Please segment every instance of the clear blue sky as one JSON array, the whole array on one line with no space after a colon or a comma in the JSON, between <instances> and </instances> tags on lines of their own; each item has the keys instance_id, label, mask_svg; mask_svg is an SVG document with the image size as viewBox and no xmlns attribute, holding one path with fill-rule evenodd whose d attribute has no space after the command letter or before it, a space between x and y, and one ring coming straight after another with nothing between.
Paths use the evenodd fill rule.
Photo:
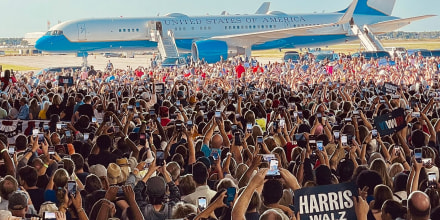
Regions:
<instances>
[{"instance_id":1,"label":"clear blue sky","mask_svg":"<svg viewBox=\"0 0 440 220\"><path fill-rule=\"evenodd\" d=\"M0 37L23 37L25 33L32 32L43 32L47 30L47 20L53 25L60 21L65 21L74 19L85 18L116 17L122 16L127 17L141 17L161 15L172 12L177 12L184 13L188 15L203 15L207 14L214 15L219 14L225 10L232 14L249 14L254 13L261 3L269 0L216 0L218 1L207 0L94 0L1 0L0 3L2 9L0 13ZM271 4L271 10L283 11L290 14L296 13L327 12L332 12L346 8L351 2L351 0L273 0ZM392 16L407 17L429 14L439 14L440 0L397 0ZM400 30L409 31L440 31L440 16L416 22L407 26Z\"/></svg>"}]
</instances>

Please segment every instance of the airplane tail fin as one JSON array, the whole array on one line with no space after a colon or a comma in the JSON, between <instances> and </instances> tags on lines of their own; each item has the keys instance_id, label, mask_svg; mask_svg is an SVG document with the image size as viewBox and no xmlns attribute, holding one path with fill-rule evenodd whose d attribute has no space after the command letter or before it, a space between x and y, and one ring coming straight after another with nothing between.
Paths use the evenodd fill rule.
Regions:
<instances>
[{"instance_id":1,"label":"airplane tail fin","mask_svg":"<svg viewBox=\"0 0 440 220\"><path fill-rule=\"evenodd\" d=\"M255 13L256 14L265 14L269 11L270 3L271 2L264 2L260 7Z\"/></svg>"},{"instance_id":2,"label":"airplane tail fin","mask_svg":"<svg viewBox=\"0 0 440 220\"><path fill-rule=\"evenodd\" d=\"M385 16L389 16L391 15L395 5L396 1L397 0L359 0L354 11L354 14L363 14L372 15ZM344 13L346 12L348 8L344 9L338 13Z\"/></svg>"}]
</instances>

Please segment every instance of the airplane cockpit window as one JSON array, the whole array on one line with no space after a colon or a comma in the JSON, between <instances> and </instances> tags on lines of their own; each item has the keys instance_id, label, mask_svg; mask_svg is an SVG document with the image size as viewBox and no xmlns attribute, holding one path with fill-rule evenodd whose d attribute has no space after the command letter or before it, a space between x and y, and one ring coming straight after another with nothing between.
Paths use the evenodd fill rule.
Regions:
<instances>
[{"instance_id":1,"label":"airplane cockpit window","mask_svg":"<svg viewBox=\"0 0 440 220\"><path fill-rule=\"evenodd\" d=\"M52 30L54 31L49 31L45 34L47 35L58 36L63 35L63 31L59 30Z\"/></svg>"}]
</instances>

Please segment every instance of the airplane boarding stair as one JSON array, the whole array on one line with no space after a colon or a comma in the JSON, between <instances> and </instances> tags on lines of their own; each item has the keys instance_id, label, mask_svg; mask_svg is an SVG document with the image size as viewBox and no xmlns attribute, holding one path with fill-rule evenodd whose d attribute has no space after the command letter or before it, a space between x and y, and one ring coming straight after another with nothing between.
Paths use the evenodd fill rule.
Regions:
<instances>
[{"instance_id":1,"label":"airplane boarding stair","mask_svg":"<svg viewBox=\"0 0 440 220\"><path fill-rule=\"evenodd\" d=\"M158 48L162 58L175 58L179 57L179 54L177 46L175 42L174 33L170 30L168 30L166 34L162 34L158 33L157 36Z\"/></svg>"},{"instance_id":2,"label":"airplane boarding stair","mask_svg":"<svg viewBox=\"0 0 440 220\"><path fill-rule=\"evenodd\" d=\"M385 49L384 48L382 44L370 30L367 25L364 25L362 30L355 24L351 24L351 29L354 35L357 35L361 42L361 43L367 51L382 51Z\"/></svg>"}]
</instances>

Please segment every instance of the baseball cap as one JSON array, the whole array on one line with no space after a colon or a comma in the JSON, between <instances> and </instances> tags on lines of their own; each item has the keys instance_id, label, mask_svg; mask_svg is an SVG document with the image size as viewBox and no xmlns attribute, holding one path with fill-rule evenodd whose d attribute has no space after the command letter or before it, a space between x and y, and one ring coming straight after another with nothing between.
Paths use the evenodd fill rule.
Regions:
<instances>
[{"instance_id":1,"label":"baseball cap","mask_svg":"<svg viewBox=\"0 0 440 220\"><path fill-rule=\"evenodd\" d=\"M8 209L13 210L21 210L26 208L28 203L28 199L25 193L21 191L15 191L10 195L9 200Z\"/></svg>"},{"instance_id":2,"label":"baseball cap","mask_svg":"<svg viewBox=\"0 0 440 220\"><path fill-rule=\"evenodd\" d=\"M166 189L166 185L165 181L162 177L158 176L154 176L156 177L152 177L147 181L146 186L147 184L146 189L147 195L154 198L159 198L165 195Z\"/></svg>"},{"instance_id":3,"label":"baseball cap","mask_svg":"<svg viewBox=\"0 0 440 220\"><path fill-rule=\"evenodd\" d=\"M94 174L99 177L103 177L101 176L107 177L107 170L104 166L100 164L98 164L91 166L89 169L90 173Z\"/></svg>"}]
</instances>

